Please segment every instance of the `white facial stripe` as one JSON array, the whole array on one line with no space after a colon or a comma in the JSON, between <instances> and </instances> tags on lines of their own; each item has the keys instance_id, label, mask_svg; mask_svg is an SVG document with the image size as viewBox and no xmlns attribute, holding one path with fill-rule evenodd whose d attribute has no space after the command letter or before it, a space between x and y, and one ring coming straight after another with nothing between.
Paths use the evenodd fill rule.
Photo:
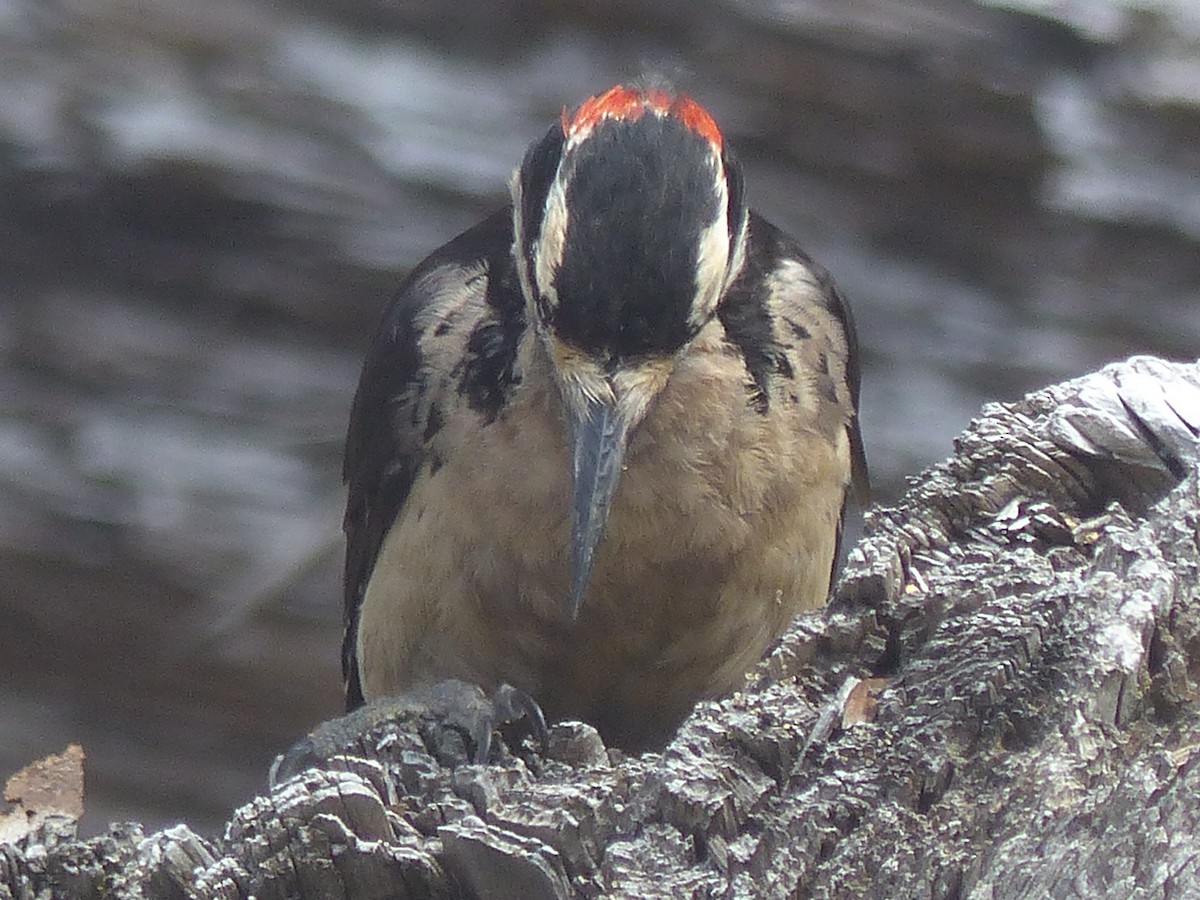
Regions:
<instances>
[{"instance_id":1,"label":"white facial stripe","mask_svg":"<svg viewBox=\"0 0 1200 900\"><path fill-rule=\"evenodd\" d=\"M554 277L563 259L568 216L565 185L562 176L562 164L549 190L540 233L535 251L535 270L534 275L538 291L552 305L557 305L557 296L554 284Z\"/></svg>"},{"instance_id":2,"label":"white facial stripe","mask_svg":"<svg viewBox=\"0 0 1200 900\"><path fill-rule=\"evenodd\" d=\"M713 163L719 177L714 181L717 187L718 213L713 222L700 233L697 250L696 293L689 316L689 325L697 331L712 315L726 285L730 268L729 264L730 242L727 212L728 196L723 167L718 157L714 157Z\"/></svg>"},{"instance_id":3,"label":"white facial stripe","mask_svg":"<svg viewBox=\"0 0 1200 900\"><path fill-rule=\"evenodd\" d=\"M725 287L732 283L742 269L745 259L746 235L749 217L747 211L744 209L740 211L741 218L737 225L737 230L733 237L732 249L726 278Z\"/></svg>"},{"instance_id":4,"label":"white facial stripe","mask_svg":"<svg viewBox=\"0 0 1200 900\"><path fill-rule=\"evenodd\" d=\"M513 173L510 179L509 185L513 206L514 240L511 252L518 271L518 277L527 305L534 295L530 278L529 266L524 253L526 224L523 215L521 172L519 167Z\"/></svg>"}]
</instances>

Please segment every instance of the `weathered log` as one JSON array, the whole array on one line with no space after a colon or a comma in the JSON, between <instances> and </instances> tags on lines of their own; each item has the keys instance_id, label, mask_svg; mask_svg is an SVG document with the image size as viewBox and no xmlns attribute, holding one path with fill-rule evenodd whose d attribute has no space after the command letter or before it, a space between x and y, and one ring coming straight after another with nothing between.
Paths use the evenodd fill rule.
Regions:
<instances>
[{"instance_id":1,"label":"weathered log","mask_svg":"<svg viewBox=\"0 0 1200 900\"><path fill-rule=\"evenodd\" d=\"M470 766L466 732L421 708L387 722L320 768L305 770L236 812L221 840L204 840L183 825L147 836L130 824L88 841L76 841L69 825L48 823L0 851L0 898L97 897L115 891L147 897L565 897L569 896L1058 897L1200 896L1200 443L1200 365L1138 358L1005 404L990 404L958 439L954 456L920 475L898 507L872 510L828 611L798 620L738 695L700 706L665 752L633 758L606 749L586 725L556 725L544 757L527 743L495 747L490 766Z\"/></svg>"}]
</instances>

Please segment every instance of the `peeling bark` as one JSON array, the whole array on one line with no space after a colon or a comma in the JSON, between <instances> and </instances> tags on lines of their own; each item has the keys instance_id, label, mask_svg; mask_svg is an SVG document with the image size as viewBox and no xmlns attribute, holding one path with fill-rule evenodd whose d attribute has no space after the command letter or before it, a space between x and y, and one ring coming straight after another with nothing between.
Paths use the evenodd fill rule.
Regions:
<instances>
[{"instance_id":1,"label":"peeling bark","mask_svg":"<svg viewBox=\"0 0 1200 900\"><path fill-rule=\"evenodd\" d=\"M604 749L594 731L577 723L556 726L544 757L525 743L495 747L490 766L470 766L467 732L427 710L408 707L350 747L324 747L325 767L306 770L235 812L222 839L208 842L183 825L147 836L129 824L91 841L75 841L70 823L52 820L15 844L0 846L0 898L124 895L155 898L328 897L810 896L815 897L1200 897L1200 582L1199 367L1141 358L1030 395L1016 404L989 405L958 439L954 457L922 474L898 507L873 509L828 611L799 620L736 696L700 706L665 752L632 758Z\"/></svg>"}]
</instances>

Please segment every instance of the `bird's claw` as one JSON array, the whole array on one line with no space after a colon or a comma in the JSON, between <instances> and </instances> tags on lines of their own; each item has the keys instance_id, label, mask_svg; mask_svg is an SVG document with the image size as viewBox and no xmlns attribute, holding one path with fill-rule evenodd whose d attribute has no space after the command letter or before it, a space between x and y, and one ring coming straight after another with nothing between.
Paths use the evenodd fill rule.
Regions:
<instances>
[{"instance_id":1,"label":"bird's claw","mask_svg":"<svg viewBox=\"0 0 1200 900\"><path fill-rule=\"evenodd\" d=\"M320 766L336 755L371 755L375 740L370 736L382 725L406 720L411 723L412 735L426 750L445 764L464 760L464 754L475 764L487 764L491 753L494 730L524 720L543 753L548 746L549 732L540 706L527 692L504 683L488 697L478 686L455 680L447 680L391 697L379 699L345 716L321 724L273 762L269 778L272 786L307 768ZM473 744L473 753L467 753L463 738L456 737L448 741L447 725Z\"/></svg>"},{"instance_id":2,"label":"bird's claw","mask_svg":"<svg viewBox=\"0 0 1200 900\"><path fill-rule=\"evenodd\" d=\"M504 682L491 695L491 717L480 717L471 730L475 748L473 761L478 764L486 764L490 755L492 736L497 727L526 720L529 728L541 751L545 753L549 742L549 732L543 711L530 694Z\"/></svg>"}]
</instances>

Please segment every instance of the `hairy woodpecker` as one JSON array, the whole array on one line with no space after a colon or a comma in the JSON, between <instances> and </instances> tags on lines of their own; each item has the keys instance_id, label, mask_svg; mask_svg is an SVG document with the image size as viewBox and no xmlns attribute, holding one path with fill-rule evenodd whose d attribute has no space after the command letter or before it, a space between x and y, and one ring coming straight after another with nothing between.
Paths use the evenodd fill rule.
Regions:
<instances>
[{"instance_id":1,"label":"hairy woodpecker","mask_svg":"<svg viewBox=\"0 0 1200 900\"><path fill-rule=\"evenodd\" d=\"M551 719L578 718L595 725L607 742L633 751L663 745L698 699L731 691L796 614L824 604L830 587L848 488L865 489L866 471L857 418L859 382L855 333L849 310L828 275L787 236L745 206L742 173L711 116L689 96L657 88L616 86L567 113L527 153L511 182L512 203L438 249L409 275L386 310L367 357L351 412L344 471L347 485L344 666L347 708L452 678L492 689L509 684L534 699Z\"/></svg>"}]
</instances>

